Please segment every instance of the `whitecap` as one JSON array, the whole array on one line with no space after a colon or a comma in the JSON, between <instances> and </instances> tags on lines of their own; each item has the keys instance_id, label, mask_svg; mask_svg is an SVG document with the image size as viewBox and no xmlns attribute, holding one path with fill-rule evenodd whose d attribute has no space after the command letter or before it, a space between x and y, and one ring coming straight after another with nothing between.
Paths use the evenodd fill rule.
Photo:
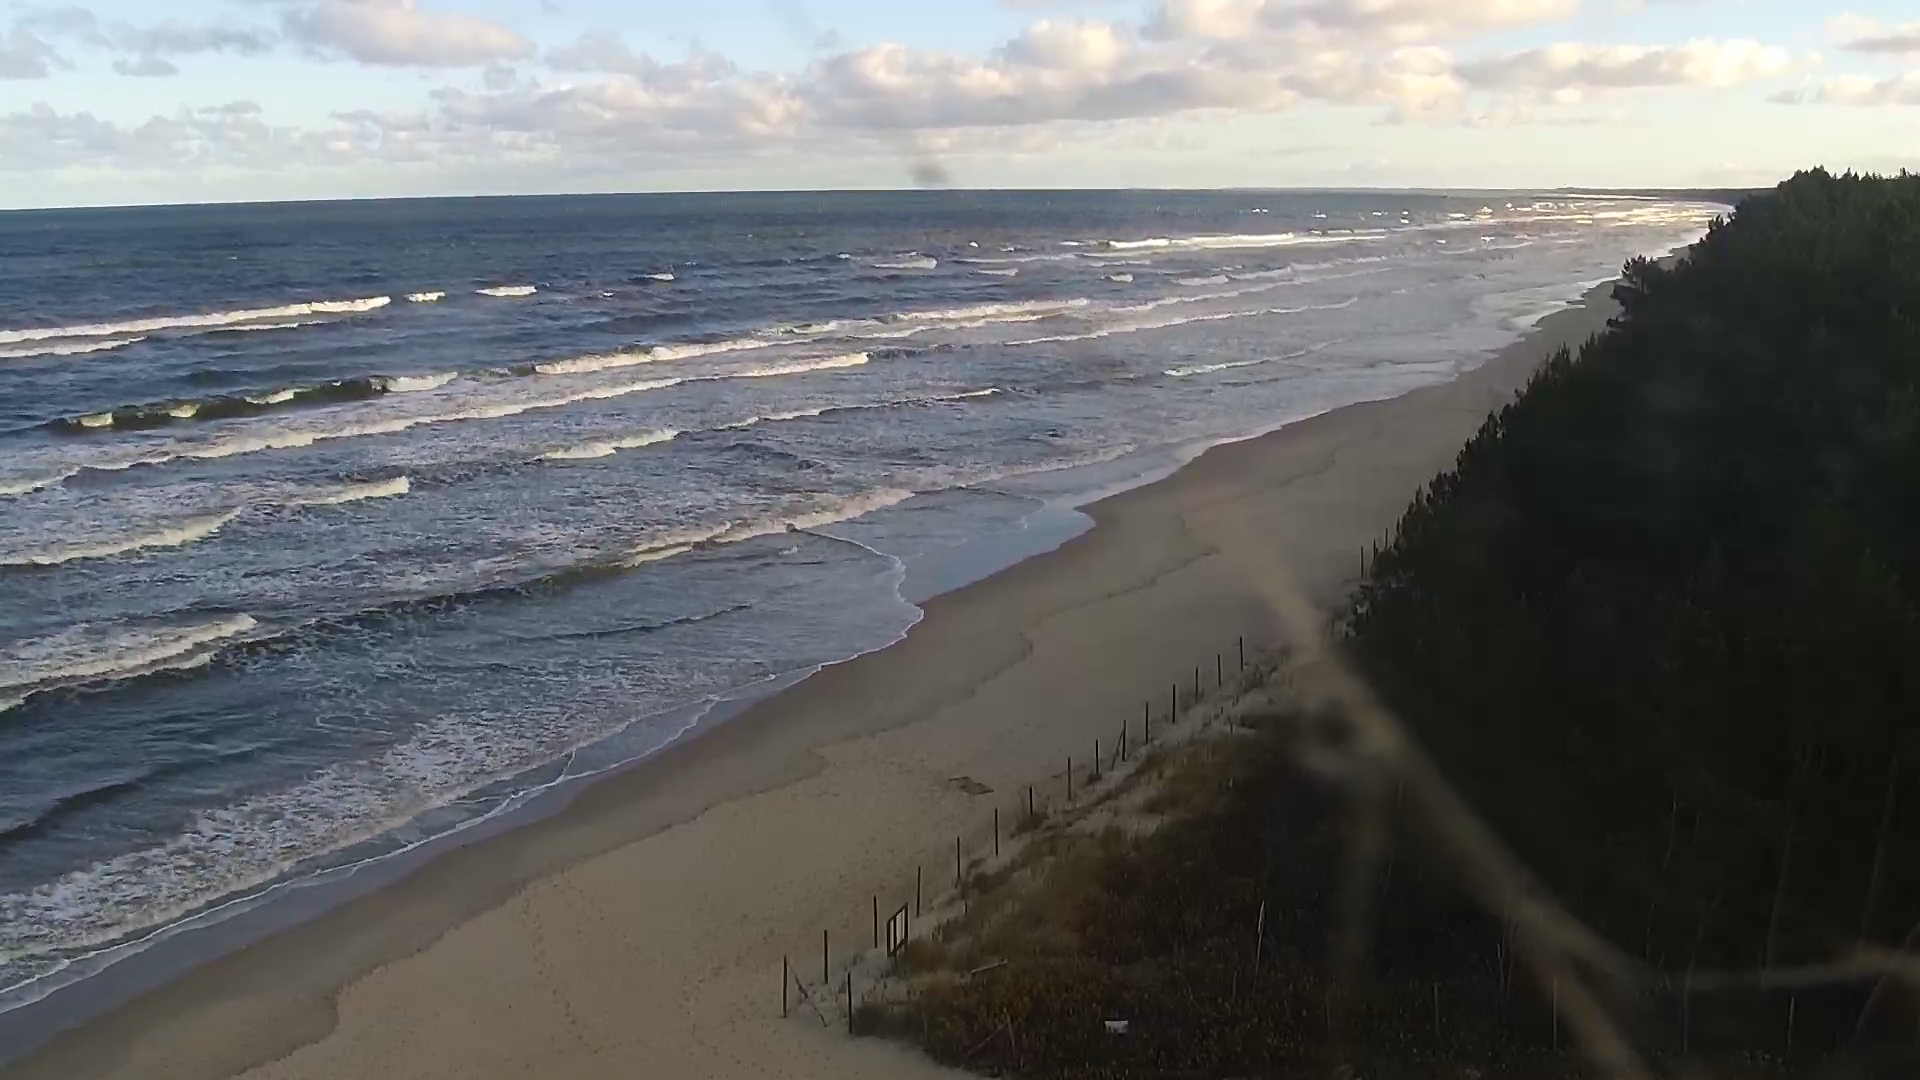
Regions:
<instances>
[{"instance_id":1,"label":"whitecap","mask_svg":"<svg viewBox=\"0 0 1920 1080\"><path fill-rule=\"evenodd\" d=\"M80 624L51 636L13 644L0 658L0 692L16 693L23 688L71 684L147 671L191 652L201 646L252 632L259 624L250 615L238 614L196 624L160 627L118 624Z\"/></svg>"},{"instance_id":2,"label":"whitecap","mask_svg":"<svg viewBox=\"0 0 1920 1080\"><path fill-rule=\"evenodd\" d=\"M72 546L0 554L0 565L25 566L29 565L54 566L76 561L107 558L150 548L177 547L208 537L239 516L241 511L236 509L198 517L146 533Z\"/></svg>"},{"instance_id":3,"label":"whitecap","mask_svg":"<svg viewBox=\"0 0 1920 1080\"><path fill-rule=\"evenodd\" d=\"M376 378L375 383L386 393L406 393L430 390L443 386L459 378L460 372L444 372L420 376L401 376Z\"/></svg>"},{"instance_id":4,"label":"whitecap","mask_svg":"<svg viewBox=\"0 0 1920 1080\"><path fill-rule=\"evenodd\" d=\"M673 429L658 429L627 437L610 440L591 442L578 446L553 450L540 455L541 460L555 461L590 460L611 456L623 450L639 448L669 442L678 437L681 432Z\"/></svg>"},{"instance_id":5,"label":"whitecap","mask_svg":"<svg viewBox=\"0 0 1920 1080\"><path fill-rule=\"evenodd\" d=\"M80 471L78 467L73 467L55 474L33 477L0 479L0 496L16 496L29 494L42 489L60 484Z\"/></svg>"},{"instance_id":6,"label":"whitecap","mask_svg":"<svg viewBox=\"0 0 1920 1080\"><path fill-rule=\"evenodd\" d=\"M77 420L81 427L91 429L111 427L114 422L114 415L111 411L94 414L84 415Z\"/></svg>"},{"instance_id":7,"label":"whitecap","mask_svg":"<svg viewBox=\"0 0 1920 1080\"><path fill-rule=\"evenodd\" d=\"M989 268L978 269L976 273L983 275L1007 278L1015 277L1020 271L1016 268Z\"/></svg>"},{"instance_id":8,"label":"whitecap","mask_svg":"<svg viewBox=\"0 0 1920 1080\"><path fill-rule=\"evenodd\" d=\"M21 359L42 356L72 356L119 349L147 339L143 335L127 338L104 341L72 342L62 342L41 346L7 350L0 350L0 359Z\"/></svg>"},{"instance_id":9,"label":"whitecap","mask_svg":"<svg viewBox=\"0 0 1920 1080\"><path fill-rule=\"evenodd\" d=\"M1135 279L1131 273L1120 273L1118 274L1108 275L1107 280L1115 283L1128 284L1132 283Z\"/></svg>"},{"instance_id":10,"label":"whitecap","mask_svg":"<svg viewBox=\"0 0 1920 1080\"><path fill-rule=\"evenodd\" d=\"M670 272L663 272L661 273L654 273L645 275L648 279L659 282L672 282L676 281L676 275Z\"/></svg>"},{"instance_id":11,"label":"whitecap","mask_svg":"<svg viewBox=\"0 0 1920 1080\"><path fill-rule=\"evenodd\" d=\"M1258 366L1273 362L1297 359L1317 353L1331 346L1334 342L1326 342L1279 356L1167 369L1164 374L1176 378L1182 378L1248 367Z\"/></svg>"},{"instance_id":12,"label":"whitecap","mask_svg":"<svg viewBox=\"0 0 1920 1080\"><path fill-rule=\"evenodd\" d=\"M938 259L911 253L892 260L874 262L869 265L874 269L895 270L935 270L938 265Z\"/></svg>"},{"instance_id":13,"label":"whitecap","mask_svg":"<svg viewBox=\"0 0 1920 1080\"><path fill-rule=\"evenodd\" d=\"M312 507L336 506L369 499L396 497L408 494L411 489L410 479L404 475L387 480L352 485L308 495L299 495L288 500L289 505Z\"/></svg>"},{"instance_id":14,"label":"whitecap","mask_svg":"<svg viewBox=\"0 0 1920 1080\"><path fill-rule=\"evenodd\" d=\"M445 298L446 292L436 290L415 292L407 294L406 299L411 303L420 304L433 303Z\"/></svg>"},{"instance_id":15,"label":"whitecap","mask_svg":"<svg viewBox=\"0 0 1920 1080\"><path fill-rule=\"evenodd\" d=\"M303 315L322 314L357 314L383 307L392 301L390 297L381 296L358 299L317 301L254 309L244 309L189 315L152 317L109 323L97 323L58 327L28 328L0 331L0 344L92 337L109 337L174 329L200 329L267 320L282 320Z\"/></svg>"},{"instance_id":16,"label":"whitecap","mask_svg":"<svg viewBox=\"0 0 1920 1080\"><path fill-rule=\"evenodd\" d=\"M514 285L479 288L475 290L476 294L496 298L519 298L535 295L538 291L537 286L529 285Z\"/></svg>"}]
</instances>

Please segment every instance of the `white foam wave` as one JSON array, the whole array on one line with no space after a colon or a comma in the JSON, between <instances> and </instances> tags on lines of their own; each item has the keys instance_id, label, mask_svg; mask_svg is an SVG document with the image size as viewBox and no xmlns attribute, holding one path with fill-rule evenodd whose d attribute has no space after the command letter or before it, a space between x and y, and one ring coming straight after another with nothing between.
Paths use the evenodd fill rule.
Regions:
<instances>
[{"instance_id":1,"label":"white foam wave","mask_svg":"<svg viewBox=\"0 0 1920 1080\"><path fill-rule=\"evenodd\" d=\"M583 374L640 365L765 348L781 343L777 341L755 338L743 338L716 342L653 346L636 351L591 355L534 365L537 373L547 375Z\"/></svg>"},{"instance_id":2,"label":"white foam wave","mask_svg":"<svg viewBox=\"0 0 1920 1080\"><path fill-rule=\"evenodd\" d=\"M147 627L116 624L81 624L49 637L22 642L0 656L0 692L16 692L23 688L70 684L146 671L205 645L251 632L259 625L253 617L241 614L189 626Z\"/></svg>"},{"instance_id":3,"label":"white foam wave","mask_svg":"<svg viewBox=\"0 0 1920 1080\"><path fill-rule=\"evenodd\" d=\"M1074 261L1080 258L1076 252L1020 255L1000 257L980 257L962 258L954 260L961 263L994 265L1009 264L1024 264L1042 262Z\"/></svg>"},{"instance_id":4,"label":"white foam wave","mask_svg":"<svg viewBox=\"0 0 1920 1080\"><path fill-rule=\"evenodd\" d=\"M210 536L240 515L241 511L237 509L197 517L151 532L88 544L0 554L0 566L54 566L76 561L112 557L144 549L181 546Z\"/></svg>"},{"instance_id":5,"label":"white foam wave","mask_svg":"<svg viewBox=\"0 0 1920 1080\"><path fill-rule=\"evenodd\" d=\"M117 322L42 328L28 328L0 331L0 344L139 334L175 329L200 329L318 314L335 315L364 313L387 305L392 298L380 296L358 299L301 303L254 309L246 309L190 315L154 317Z\"/></svg>"},{"instance_id":6,"label":"white foam wave","mask_svg":"<svg viewBox=\"0 0 1920 1080\"><path fill-rule=\"evenodd\" d=\"M291 400L297 395L298 391L290 388L277 390L265 395L255 396L247 396L246 401L258 405L270 405L282 403Z\"/></svg>"},{"instance_id":7,"label":"white foam wave","mask_svg":"<svg viewBox=\"0 0 1920 1080\"><path fill-rule=\"evenodd\" d=\"M81 427L91 429L111 427L114 422L113 413L109 412L84 415L78 421Z\"/></svg>"},{"instance_id":8,"label":"white foam wave","mask_svg":"<svg viewBox=\"0 0 1920 1080\"><path fill-rule=\"evenodd\" d=\"M820 406L812 408L792 410L750 417L743 420L720 425L714 430L743 430L765 423L781 422L822 416L836 406ZM838 408L855 408L861 406L841 406Z\"/></svg>"},{"instance_id":9,"label":"white foam wave","mask_svg":"<svg viewBox=\"0 0 1920 1080\"><path fill-rule=\"evenodd\" d=\"M649 279L658 282L673 282L677 280L675 274L668 272L663 272L644 275Z\"/></svg>"},{"instance_id":10,"label":"white foam wave","mask_svg":"<svg viewBox=\"0 0 1920 1080\"><path fill-rule=\"evenodd\" d=\"M197 414L199 407L198 403L187 402L174 405L167 410L167 415L175 419L190 419Z\"/></svg>"},{"instance_id":11,"label":"white foam wave","mask_svg":"<svg viewBox=\"0 0 1920 1080\"><path fill-rule=\"evenodd\" d=\"M1091 300L1084 298L1073 298L1064 300L1043 300L994 303L903 313L892 316L892 320L912 322L932 322L1025 321L1027 316L1043 317L1090 306Z\"/></svg>"},{"instance_id":12,"label":"white foam wave","mask_svg":"<svg viewBox=\"0 0 1920 1080\"><path fill-rule=\"evenodd\" d=\"M1108 275L1107 280L1115 283L1128 284L1132 283L1135 279L1131 273L1120 273L1118 274Z\"/></svg>"},{"instance_id":13,"label":"white foam wave","mask_svg":"<svg viewBox=\"0 0 1920 1080\"><path fill-rule=\"evenodd\" d=\"M0 359L21 359L42 356L71 356L118 349L146 340L143 335L128 338L90 342L64 342L41 346L7 350L0 350Z\"/></svg>"},{"instance_id":14,"label":"white foam wave","mask_svg":"<svg viewBox=\"0 0 1920 1080\"><path fill-rule=\"evenodd\" d=\"M211 333L251 332L295 329L312 325L320 325L327 320L294 320L278 322L244 324L229 326L215 327L206 332Z\"/></svg>"},{"instance_id":15,"label":"white foam wave","mask_svg":"<svg viewBox=\"0 0 1920 1080\"><path fill-rule=\"evenodd\" d=\"M1176 284L1189 287L1202 287L1228 284L1231 279L1225 273L1203 277L1185 278L1177 279Z\"/></svg>"},{"instance_id":16,"label":"white foam wave","mask_svg":"<svg viewBox=\"0 0 1920 1080\"><path fill-rule=\"evenodd\" d=\"M1240 361L1224 362L1167 369L1164 374L1176 378L1183 378L1241 368L1258 366L1278 361L1298 359L1322 351L1334 343L1328 342L1274 357L1266 357Z\"/></svg>"},{"instance_id":17,"label":"white foam wave","mask_svg":"<svg viewBox=\"0 0 1920 1080\"><path fill-rule=\"evenodd\" d=\"M1338 303L1296 307L1266 308L1171 317L1154 321L1126 323L1098 328L1084 333L1048 336L1007 342L1008 347L1093 340L1114 336L1170 328L1187 324L1220 321L1266 315L1289 315L1315 311L1340 310L1351 306L1359 300L1357 296Z\"/></svg>"},{"instance_id":18,"label":"white foam wave","mask_svg":"<svg viewBox=\"0 0 1920 1080\"><path fill-rule=\"evenodd\" d=\"M593 442L574 447L556 449L540 455L540 459L552 461L589 460L611 456L623 450L632 449L669 442L682 433L674 429L657 429L633 436L610 440Z\"/></svg>"},{"instance_id":19,"label":"white foam wave","mask_svg":"<svg viewBox=\"0 0 1920 1080\"><path fill-rule=\"evenodd\" d=\"M445 297L445 291L425 291L409 293L406 297L409 303L421 304L437 302Z\"/></svg>"},{"instance_id":20,"label":"white foam wave","mask_svg":"<svg viewBox=\"0 0 1920 1080\"><path fill-rule=\"evenodd\" d=\"M1306 246L1373 241L1386 239L1386 230L1364 230L1329 234L1309 233L1200 235L1174 238L1158 237L1130 240L1108 240L1104 250L1122 252L1145 250L1222 250Z\"/></svg>"},{"instance_id":21,"label":"white foam wave","mask_svg":"<svg viewBox=\"0 0 1920 1080\"><path fill-rule=\"evenodd\" d=\"M713 538L716 543L734 543L760 536L795 530L815 529L828 525L851 520L900 503L915 496L916 492L904 489L883 488L856 496L824 498L816 508L790 513L758 522L734 525Z\"/></svg>"},{"instance_id":22,"label":"white foam wave","mask_svg":"<svg viewBox=\"0 0 1920 1080\"><path fill-rule=\"evenodd\" d=\"M411 491L410 479L404 475L387 480L347 486L312 495L296 497L290 501L290 505L315 507L322 506L336 506L363 500L403 496Z\"/></svg>"},{"instance_id":23,"label":"white foam wave","mask_svg":"<svg viewBox=\"0 0 1920 1080\"><path fill-rule=\"evenodd\" d=\"M859 352L829 357L799 360L727 373L718 378L753 378L805 373L816 371L842 369L863 366L869 362L869 353Z\"/></svg>"},{"instance_id":24,"label":"white foam wave","mask_svg":"<svg viewBox=\"0 0 1920 1080\"><path fill-rule=\"evenodd\" d=\"M981 268L975 272L982 275L1001 277L1015 277L1020 271L1016 268Z\"/></svg>"},{"instance_id":25,"label":"white foam wave","mask_svg":"<svg viewBox=\"0 0 1920 1080\"><path fill-rule=\"evenodd\" d=\"M475 290L476 294L495 298L519 298L535 295L538 291L537 286L527 285L486 287Z\"/></svg>"},{"instance_id":26,"label":"white foam wave","mask_svg":"<svg viewBox=\"0 0 1920 1080\"><path fill-rule=\"evenodd\" d=\"M873 269L898 270L932 270L937 268L938 262L935 258L913 254L892 260L880 261L869 264Z\"/></svg>"},{"instance_id":27,"label":"white foam wave","mask_svg":"<svg viewBox=\"0 0 1920 1080\"><path fill-rule=\"evenodd\" d=\"M0 479L0 496L16 496L28 494L57 485L80 472L77 466L58 473L33 477Z\"/></svg>"},{"instance_id":28,"label":"white foam wave","mask_svg":"<svg viewBox=\"0 0 1920 1080\"><path fill-rule=\"evenodd\" d=\"M0 694L0 713L4 713L24 704L27 699L27 695L14 695Z\"/></svg>"},{"instance_id":29,"label":"white foam wave","mask_svg":"<svg viewBox=\"0 0 1920 1080\"><path fill-rule=\"evenodd\" d=\"M459 377L460 372L444 372L422 376L400 376L378 378L377 383L386 393L404 393L426 391L446 385Z\"/></svg>"}]
</instances>

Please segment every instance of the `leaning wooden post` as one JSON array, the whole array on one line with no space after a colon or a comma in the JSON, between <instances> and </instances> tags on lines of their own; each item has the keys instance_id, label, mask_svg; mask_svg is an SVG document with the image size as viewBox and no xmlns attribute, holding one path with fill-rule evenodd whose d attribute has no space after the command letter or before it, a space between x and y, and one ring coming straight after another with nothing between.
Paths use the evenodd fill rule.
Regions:
<instances>
[{"instance_id":1,"label":"leaning wooden post","mask_svg":"<svg viewBox=\"0 0 1920 1080\"><path fill-rule=\"evenodd\" d=\"M1097 776L1101 771L1101 757L1099 740L1095 738L1095 753L1093 757L1093 771L1092 776Z\"/></svg>"},{"instance_id":2,"label":"leaning wooden post","mask_svg":"<svg viewBox=\"0 0 1920 1080\"><path fill-rule=\"evenodd\" d=\"M1143 733L1141 742L1143 747L1150 741L1150 722L1151 706L1150 701L1143 701Z\"/></svg>"},{"instance_id":3,"label":"leaning wooden post","mask_svg":"<svg viewBox=\"0 0 1920 1080\"><path fill-rule=\"evenodd\" d=\"M1201 669L1197 664L1194 670L1194 691L1192 702L1196 707L1201 696Z\"/></svg>"},{"instance_id":4,"label":"leaning wooden post","mask_svg":"<svg viewBox=\"0 0 1920 1080\"><path fill-rule=\"evenodd\" d=\"M788 984L790 977L790 966L788 957L783 954L782 982L782 1019L788 1018L789 1008Z\"/></svg>"},{"instance_id":5,"label":"leaning wooden post","mask_svg":"<svg viewBox=\"0 0 1920 1080\"><path fill-rule=\"evenodd\" d=\"M1239 636L1238 641L1239 665L1241 671L1244 672L1246 666L1244 642L1244 636Z\"/></svg>"},{"instance_id":6,"label":"leaning wooden post","mask_svg":"<svg viewBox=\"0 0 1920 1080\"><path fill-rule=\"evenodd\" d=\"M846 976L846 993L848 1013L848 1030L850 1035L855 1034L854 1019L854 1003L851 976L851 969Z\"/></svg>"},{"instance_id":7,"label":"leaning wooden post","mask_svg":"<svg viewBox=\"0 0 1920 1080\"><path fill-rule=\"evenodd\" d=\"M872 904L873 914L873 947L877 949L880 945L879 932L879 912L877 894L873 896Z\"/></svg>"},{"instance_id":8,"label":"leaning wooden post","mask_svg":"<svg viewBox=\"0 0 1920 1080\"><path fill-rule=\"evenodd\" d=\"M922 867L916 864L916 878L914 908L914 913L916 917L920 915L922 911Z\"/></svg>"},{"instance_id":9,"label":"leaning wooden post","mask_svg":"<svg viewBox=\"0 0 1920 1080\"><path fill-rule=\"evenodd\" d=\"M1034 797L1034 786L1029 784L1027 804L1028 802L1028 824L1030 828L1033 827L1037 820Z\"/></svg>"},{"instance_id":10,"label":"leaning wooden post","mask_svg":"<svg viewBox=\"0 0 1920 1080\"><path fill-rule=\"evenodd\" d=\"M830 968L829 931L823 929L823 984L830 984Z\"/></svg>"},{"instance_id":11,"label":"leaning wooden post","mask_svg":"<svg viewBox=\"0 0 1920 1080\"><path fill-rule=\"evenodd\" d=\"M994 853L996 858L1000 856L1000 830L999 811L997 805L993 810Z\"/></svg>"},{"instance_id":12,"label":"leaning wooden post","mask_svg":"<svg viewBox=\"0 0 1920 1080\"><path fill-rule=\"evenodd\" d=\"M1223 654L1216 652L1216 688L1220 689L1224 687L1224 677Z\"/></svg>"},{"instance_id":13,"label":"leaning wooden post","mask_svg":"<svg viewBox=\"0 0 1920 1080\"><path fill-rule=\"evenodd\" d=\"M956 835L955 846L956 889L960 891L963 887L962 854L960 837Z\"/></svg>"},{"instance_id":14,"label":"leaning wooden post","mask_svg":"<svg viewBox=\"0 0 1920 1080\"><path fill-rule=\"evenodd\" d=\"M1066 787L1066 801L1071 804L1072 798L1072 780L1071 757L1072 756L1068 755L1066 761L1065 783Z\"/></svg>"},{"instance_id":15,"label":"leaning wooden post","mask_svg":"<svg viewBox=\"0 0 1920 1080\"><path fill-rule=\"evenodd\" d=\"M1177 695L1178 689L1178 683L1172 685L1170 692L1170 701L1169 724L1174 723L1177 717L1178 701Z\"/></svg>"}]
</instances>

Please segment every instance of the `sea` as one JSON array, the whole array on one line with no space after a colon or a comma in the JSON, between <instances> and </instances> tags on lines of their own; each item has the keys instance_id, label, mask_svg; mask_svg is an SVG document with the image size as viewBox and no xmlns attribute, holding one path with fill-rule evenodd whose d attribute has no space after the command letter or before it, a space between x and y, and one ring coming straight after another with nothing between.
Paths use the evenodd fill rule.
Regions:
<instances>
[{"instance_id":1,"label":"sea","mask_svg":"<svg viewBox=\"0 0 1920 1080\"><path fill-rule=\"evenodd\" d=\"M0 1012L30 1004L183 932L473 828L561 784L638 760L724 714L723 706L900 639L927 597L1070 536L1088 521L1074 507L1171 469L1212 444L1456 377L1640 255L1660 255L1697 238L1725 207L1706 201L1577 193L934 192L530 197L0 213Z\"/></svg>"}]
</instances>

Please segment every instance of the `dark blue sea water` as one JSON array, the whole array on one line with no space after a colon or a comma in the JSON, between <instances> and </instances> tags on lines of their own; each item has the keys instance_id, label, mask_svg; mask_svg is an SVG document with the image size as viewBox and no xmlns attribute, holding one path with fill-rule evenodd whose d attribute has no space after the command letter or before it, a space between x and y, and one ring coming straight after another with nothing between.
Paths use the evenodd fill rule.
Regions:
<instances>
[{"instance_id":1,"label":"dark blue sea water","mask_svg":"<svg viewBox=\"0 0 1920 1080\"><path fill-rule=\"evenodd\" d=\"M1036 516L1232 436L1453 377L1634 256L1690 242L1719 207L1645 200L1497 195L1061 192L527 198L0 214L0 1009L35 998L207 906L463 826L572 771L657 749L726 694L890 643L919 617L902 582L966 546L1019 535Z\"/></svg>"}]
</instances>

